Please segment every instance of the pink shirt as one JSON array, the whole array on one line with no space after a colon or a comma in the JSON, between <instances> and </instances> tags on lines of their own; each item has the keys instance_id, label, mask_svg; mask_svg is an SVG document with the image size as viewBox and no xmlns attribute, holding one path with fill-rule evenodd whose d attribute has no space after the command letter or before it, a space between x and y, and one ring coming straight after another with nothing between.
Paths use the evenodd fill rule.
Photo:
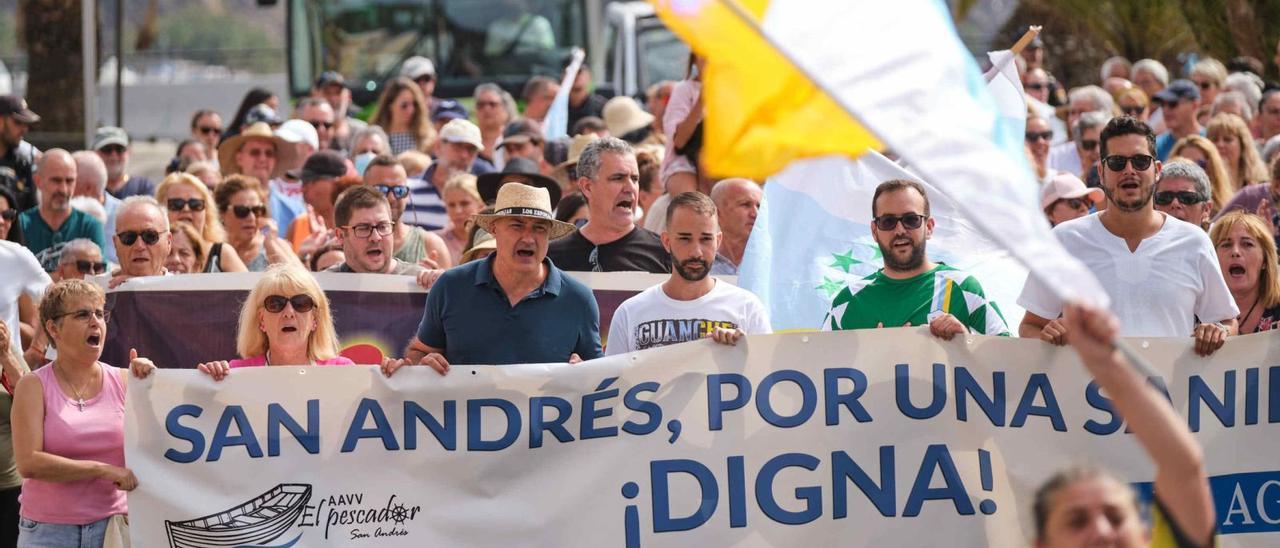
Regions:
<instances>
[{"instance_id":1,"label":"pink shirt","mask_svg":"<svg viewBox=\"0 0 1280 548\"><path fill-rule=\"evenodd\" d=\"M247 367L268 366L265 354L263 355L242 359L234 359L229 362L229 368L235 368ZM330 359L316 360L316 365L324 366L339 365L355 365L353 361L348 358L342 356L338 356Z\"/></svg>"},{"instance_id":2,"label":"pink shirt","mask_svg":"<svg viewBox=\"0 0 1280 548\"><path fill-rule=\"evenodd\" d=\"M663 182L672 174L680 172L696 172L696 168L686 157L675 152L674 137L677 125L691 115L701 90L701 82L694 80L684 80L677 83L674 87L669 98L663 118L663 128L666 135L666 149L660 169L660 177Z\"/></svg>"},{"instance_id":3,"label":"pink shirt","mask_svg":"<svg viewBox=\"0 0 1280 548\"><path fill-rule=\"evenodd\" d=\"M85 400L83 411L58 387L53 364L33 371L42 383L44 401L43 452L75 460L94 461L124 467L124 427L125 389L120 377L121 369L99 363L103 373L102 389L95 397ZM65 482L51 482L26 478L21 492L21 516L37 522L76 525L89 524L116 514L127 514L126 494L105 478Z\"/></svg>"}]
</instances>

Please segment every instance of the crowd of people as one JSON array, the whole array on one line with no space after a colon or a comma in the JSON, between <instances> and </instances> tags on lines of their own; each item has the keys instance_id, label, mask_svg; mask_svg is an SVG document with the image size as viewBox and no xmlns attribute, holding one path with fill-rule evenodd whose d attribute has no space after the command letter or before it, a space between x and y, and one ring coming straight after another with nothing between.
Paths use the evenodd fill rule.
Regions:
<instances>
[{"instance_id":1,"label":"crowd of people","mask_svg":"<svg viewBox=\"0 0 1280 548\"><path fill-rule=\"evenodd\" d=\"M162 180L130 173L130 136L120 127L99 128L88 151L36 150L22 138L41 119L16 95L0 99L0 371L0 420L12 420L12 440L0 439L0 516L0 544L61 546L69 538L96 546L125 509L125 492L139 483L123 462L121 413L127 372L146 377L157 365L135 354L125 369L99 363L108 323L104 292L138 278L223 272L263 272L240 311L236 356L212 356L198 368L218 381L242 366L352 364L342 356L327 297L312 272L409 276L429 293L420 324L402 354L377 364L387 376L404 367L427 366L444 376L456 364L570 363L704 338L733 346L746 334L770 333L767 307L754 295L712 275L736 275L763 198L762 181L713 177L701 168L703 105L700 59L690 56L686 80L654 84L643 100L595 95L588 68L577 74L568 93L569 137L548 140L542 127L560 84L551 78L533 77L517 98L495 83L474 90L474 114L457 100L434 97L436 73L430 59L411 57L386 85L368 122L357 118L343 74L324 72L286 120L282 101L266 90L251 90L226 125L220 112L198 109ZM1212 536L1212 508L1204 514L1197 450L1177 418L1149 409L1157 398L1109 346L1114 335L1193 338L1197 353L1208 356L1238 335L1280 328L1280 278L1275 239L1280 223L1280 87L1265 86L1257 62L1200 60L1179 80L1156 60L1108 59L1097 83L1066 89L1046 69L1038 37L1017 60L1027 101L1026 154L1042 189L1040 207L1063 245L1097 274L1112 299L1110 312L1064 302L1034 277L1022 289L1023 318L1007 318L974 275L930 259L926 247L935 225L955 220L932 217L926 187L909 180L884 181L867 206L884 268L837 293L822 328L834 330L921 326L944 341L963 334L1008 335L1036 337L1055 345L1074 344L1158 463L1157 498L1173 532L1199 547ZM1124 537L1141 528L1131 500L1103 526L1060 515L1063 494L1086 484L1111 495L1124 486L1099 471L1086 469L1058 478L1036 499L1037 533L1046 547L1069 535ZM602 345L599 310L590 289L565 271L637 271L667 275L665 281L624 302L613 316L608 345Z\"/></svg>"}]
</instances>

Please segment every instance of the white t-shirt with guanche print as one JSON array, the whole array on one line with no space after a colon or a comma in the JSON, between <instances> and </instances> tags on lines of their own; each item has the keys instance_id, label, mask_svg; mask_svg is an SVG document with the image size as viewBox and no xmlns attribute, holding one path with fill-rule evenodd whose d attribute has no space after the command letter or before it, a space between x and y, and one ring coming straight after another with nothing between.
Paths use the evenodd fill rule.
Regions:
<instances>
[{"instance_id":1,"label":"white t-shirt with guanche print","mask_svg":"<svg viewBox=\"0 0 1280 548\"><path fill-rule=\"evenodd\" d=\"M622 303L615 312L611 322L605 354L614 355L705 338L717 328L740 329L748 335L772 333L767 311L755 294L718 279L713 289L698 299L683 301L673 299L666 294L661 283L649 288Z\"/></svg>"}]
</instances>

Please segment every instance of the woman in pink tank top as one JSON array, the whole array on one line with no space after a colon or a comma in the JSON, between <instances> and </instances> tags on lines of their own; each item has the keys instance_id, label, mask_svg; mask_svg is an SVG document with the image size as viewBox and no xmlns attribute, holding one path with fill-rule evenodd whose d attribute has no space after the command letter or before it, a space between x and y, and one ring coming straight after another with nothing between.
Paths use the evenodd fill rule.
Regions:
<instances>
[{"instance_id":1,"label":"woman in pink tank top","mask_svg":"<svg viewBox=\"0 0 1280 548\"><path fill-rule=\"evenodd\" d=\"M57 360L21 378L15 390L12 413L12 436L18 471L26 479L22 488L18 546L101 546L109 519L127 513L125 494L139 483L125 464L123 447L126 370L99 363L106 334L105 298L100 287L81 280L65 280L49 287L39 307L42 326L59 351ZM139 378L149 375L155 366L131 352L131 368Z\"/></svg>"},{"instance_id":2,"label":"woman in pink tank top","mask_svg":"<svg viewBox=\"0 0 1280 548\"><path fill-rule=\"evenodd\" d=\"M242 307L236 348L241 358L228 361L216 361L199 364L198 369L216 380L221 380L234 368L274 365L354 365L351 360L338 354L338 345L328 300L311 273L295 265L275 265L268 269L255 285Z\"/></svg>"}]
</instances>

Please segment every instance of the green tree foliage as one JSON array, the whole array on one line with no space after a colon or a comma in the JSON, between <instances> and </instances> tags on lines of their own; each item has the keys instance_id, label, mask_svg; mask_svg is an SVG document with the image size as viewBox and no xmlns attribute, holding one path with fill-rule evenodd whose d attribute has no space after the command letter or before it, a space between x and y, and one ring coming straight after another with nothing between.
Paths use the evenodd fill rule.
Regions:
<instances>
[{"instance_id":1,"label":"green tree foliage","mask_svg":"<svg viewBox=\"0 0 1280 548\"><path fill-rule=\"evenodd\" d=\"M264 55L264 50L279 50L282 46L283 29L276 33L267 32L253 22L250 17L253 12L238 14L221 14L212 12L202 3L192 3L158 17L158 32L157 49L169 50L178 55L207 63L227 66L234 69L258 72L274 72L282 69L279 55Z\"/></svg>"}]
</instances>

